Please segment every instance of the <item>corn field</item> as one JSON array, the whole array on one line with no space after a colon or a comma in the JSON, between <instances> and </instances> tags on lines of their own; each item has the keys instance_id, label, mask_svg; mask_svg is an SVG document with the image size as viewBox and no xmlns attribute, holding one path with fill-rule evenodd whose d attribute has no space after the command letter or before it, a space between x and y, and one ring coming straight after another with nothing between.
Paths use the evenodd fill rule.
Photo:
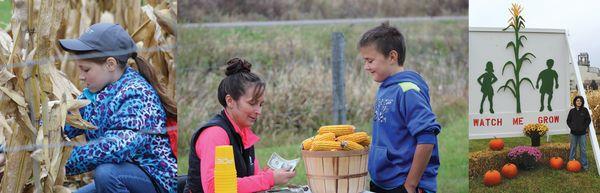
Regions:
<instances>
[{"instance_id":1,"label":"corn field","mask_svg":"<svg viewBox=\"0 0 600 193\"><path fill-rule=\"evenodd\" d=\"M586 94L587 102L591 111L592 117L592 121L596 130L597 134L600 128L600 91L587 91ZM570 101L574 98L573 94Z\"/></svg>"},{"instance_id":2,"label":"corn field","mask_svg":"<svg viewBox=\"0 0 600 193\"><path fill-rule=\"evenodd\" d=\"M89 101L76 99L82 87L78 79L78 73L75 65L67 53L62 51L57 43L58 39L78 38L83 31L92 24L101 22L118 23L128 31L138 46L140 56L148 60L161 76L159 80L167 86L169 95L175 97L175 77L174 46L176 42L176 24L177 2L160 0L115 0L12 0L12 17L8 28L0 31L0 142L6 146L6 165L1 170L4 177L1 183L0 192L37 192L60 193L69 192L82 184L68 185L67 181L75 179L81 180L82 176L68 179L65 176L65 165L74 144L86 143L82 137L70 141L61 133L66 123L82 129L95 129L94 126L82 119L78 109L87 105Z\"/></svg>"}]
</instances>

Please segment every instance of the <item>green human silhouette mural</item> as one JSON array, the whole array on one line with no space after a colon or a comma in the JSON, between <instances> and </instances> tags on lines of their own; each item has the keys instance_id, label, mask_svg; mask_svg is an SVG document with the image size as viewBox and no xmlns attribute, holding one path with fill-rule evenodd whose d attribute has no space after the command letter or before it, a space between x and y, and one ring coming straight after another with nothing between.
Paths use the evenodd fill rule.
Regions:
<instances>
[{"instance_id":1,"label":"green human silhouette mural","mask_svg":"<svg viewBox=\"0 0 600 193\"><path fill-rule=\"evenodd\" d=\"M558 81L558 73L554 70L552 68L554 64L554 60L549 58L546 62L547 68L539 73L536 83L536 88L538 88L540 92L541 96L540 97L540 111L541 113L544 109L544 95L548 95L547 107L548 111L552 111L551 103L553 95L553 89L558 89L559 86ZM540 80L542 83L541 88L540 88L539 84Z\"/></svg>"},{"instance_id":2,"label":"green human silhouette mural","mask_svg":"<svg viewBox=\"0 0 600 193\"><path fill-rule=\"evenodd\" d=\"M493 67L493 63L489 60L486 64L485 73L478 77L477 81L481 86L481 91L483 95L480 105L480 109L479 111L481 115L483 112L483 105L486 98L488 99L489 103L489 109L490 113L494 114L493 105L493 100L494 90L492 86L498 79L493 73L494 71Z\"/></svg>"}]
</instances>

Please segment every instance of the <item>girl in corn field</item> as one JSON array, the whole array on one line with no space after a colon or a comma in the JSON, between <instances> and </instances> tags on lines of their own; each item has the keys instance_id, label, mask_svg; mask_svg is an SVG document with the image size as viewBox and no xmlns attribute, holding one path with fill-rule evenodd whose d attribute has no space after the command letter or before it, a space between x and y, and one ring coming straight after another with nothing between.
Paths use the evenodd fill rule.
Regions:
<instances>
[{"instance_id":1,"label":"girl in corn field","mask_svg":"<svg viewBox=\"0 0 600 193\"><path fill-rule=\"evenodd\" d=\"M64 132L70 138L84 134L89 143L74 148L66 164L66 175L74 175L94 171L94 182L81 188L76 192L121 192L154 193L176 192L177 161L170 144L166 123L167 117L176 119L177 111L175 102L166 95L165 87L160 84L153 68L137 55L135 43L129 35L120 25L101 23L90 26L78 39L64 39L59 41L61 47L66 51L74 54L77 58L76 63L80 71L80 80L85 83L85 88L79 98L90 100L91 104L79 110L85 120L96 126L97 130L81 130L67 125ZM127 63L128 59L134 59L139 71L134 70Z\"/></svg>"},{"instance_id":2,"label":"girl in corn field","mask_svg":"<svg viewBox=\"0 0 600 193\"><path fill-rule=\"evenodd\" d=\"M218 89L218 100L224 109L196 131L193 135L190 146L188 177L184 193L194 193L203 192L210 193L214 192L215 148L222 145L231 145L233 149L237 176L237 192L256 192L268 190L276 184L285 184L296 175L294 171L273 170L269 169L261 170L257 159L254 153L254 144L261 139L252 132L251 127L260 115L264 100L265 84L257 75L251 72L251 64L245 60L234 58L227 61L226 76L220 83Z\"/></svg>"}]
</instances>

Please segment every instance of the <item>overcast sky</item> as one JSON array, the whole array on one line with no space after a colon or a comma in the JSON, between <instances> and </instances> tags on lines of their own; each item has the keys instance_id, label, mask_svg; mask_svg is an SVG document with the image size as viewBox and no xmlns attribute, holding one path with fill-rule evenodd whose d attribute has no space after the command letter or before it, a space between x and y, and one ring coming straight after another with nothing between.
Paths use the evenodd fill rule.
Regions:
<instances>
[{"instance_id":1,"label":"overcast sky","mask_svg":"<svg viewBox=\"0 0 600 193\"><path fill-rule=\"evenodd\" d=\"M592 0L512 0L469 0L469 27L506 27L510 14L509 9L512 3L520 3L524 8L522 14L525 20L526 28L543 28L566 29L570 42L570 46L574 62L577 62L577 55L581 52L588 52L592 66L600 67L600 35L600 1Z\"/></svg>"}]
</instances>

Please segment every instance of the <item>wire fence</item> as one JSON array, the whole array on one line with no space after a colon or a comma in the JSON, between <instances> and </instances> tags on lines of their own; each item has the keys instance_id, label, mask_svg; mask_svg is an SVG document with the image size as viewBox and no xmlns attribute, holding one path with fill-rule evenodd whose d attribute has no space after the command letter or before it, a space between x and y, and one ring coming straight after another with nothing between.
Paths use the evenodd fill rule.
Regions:
<instances>
[{"instance_id":1,"label":"wire fence","mask_svg":"<svg viewBox=\"0 0 600 193\"><path fill-rule=\"evenodd\" d=\"M18 146L8 147L4 146L4 151L2 152L9 152L11 153L25 151L34 151L39 149L43 149L60 148L67 146L71 146L73 147L87 145L93 145L99 143L100 143L101 139L96 139L91 141L83 142L77 142L67 141L59 143L43 144L34 144ZM149 134L156 135L156 133L144 131L134 131L140 134ZM177 127L167 127L166 131L168 132L173 130L177 130ZM123 138L125 137L120 137Z\"/></svg>"},{"instance_id":2,"label":"wire fence","mask_svg":"<svg viewBox=\"0 0 600 193\"><path fill-rule=\"evenodd\" d=\"M469 16L436 16L434 17L402 17L380 18L361 18L339 19L308 20L277 21L267 21L245 22L212 23L190 23L180 24L179 27L184 28L197 28L201 27L206 28L222 28L245 27L255 27L278 26L287 26L292 25L296 26L301 25L321 25L344 24L355 24L368 23L379 22L379 23L387 21L392 22L409 23L413 22L434 21L467 21Z\"/></svg>"},{"instance_id":3,"label":"wire fence","mask_svg":"<svg viewBox=\"0 0 600 193\"><path fill-rule=\"evenodd\" d=\"M148 48L138 49L131 49L112 51L100 52L96 52L77 55L76 57L72 56L66 59L68 60L74 60L85 59L98 58L112 56L118 56L125 55L136 52L139 53L166 51L176 49L177 45L167 45L165 46L157 46ZM0 65L0 69L5 68L11 68L26 67L36 65L51 64L57 61L59 57L48 57L43 59L35 60L30 60L19 63L14 64L10 64Z\"/></svg>"}]
</instances>

